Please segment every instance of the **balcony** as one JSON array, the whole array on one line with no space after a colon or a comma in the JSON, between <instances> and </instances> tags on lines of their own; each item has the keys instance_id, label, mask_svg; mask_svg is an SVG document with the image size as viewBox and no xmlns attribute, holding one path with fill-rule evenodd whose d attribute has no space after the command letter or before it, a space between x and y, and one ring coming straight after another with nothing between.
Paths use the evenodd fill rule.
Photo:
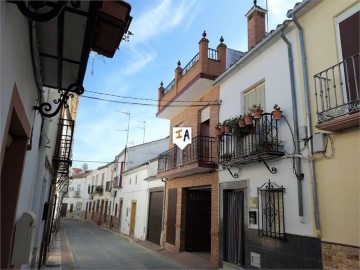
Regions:
<instances>
[{"instance_id":1,"label":"balcony","mask_svg":"<svg viewBox=\"0 0 360 270\"><path fill-rule=\"evenodd\" d=\"M71 157L71 150L73 134L74 126L74 121L67 119L59 119L58 128L55 151L54 150L54 155L52 160L54 165L55 170L59 177L68 177L69 173L69 168L72 164Z\"/></svg>"},{"instance_id":2,"label":"balcony","mask_svg":"<svg viewBox=\"0 0 360 270\"><path fill-rule=\"evenodd\" d=\"M194 101L198 99L210 89L214 80L226 70L226 52L227 48L222 39L216 49L207 48L209 42L206 38L206 33L204 32L202 38L199 43L199 51L182 69L180 60L175 71L175 77L168 86L164 88L162 82L159 91L159 99L157 117L165 119L171 119L180 112L187 106L191 105L191 103L183 101ZM175 106L180 104L181 101L182 106Z\"/></svg>"},{"instance_id":3,"label":"balcony","mask_svg":"<svg viewBox=\"0 0 360 270\"><path fill-rule=\"evenodd\" d=\"M360 85L359 68L359 52L351 57L313 76L314 77L317 123L316 128L332 132L359 126L360 107L359 100L359 89Z\"/></svg>"},{"instance_id":4,"label":"balcony","mask_svg":"<svg viewBox=\"0 0 360 270\"><path fill-rule=\"evenodd\" d=\"M173 179L171 178L181 177L198 173L203 173L215 170L218 166L214 159L215 155L215 137L199 136L192 138L192 143L190 144L182 150L177 147L172 148L164 152L159 155L158 168L158 172L157 177L162 178L166 178Z\"/></svg>"},{"instance_id":5,"label":"balcony","mask_svg":"<svg viewBox=\"0 0 360 270\"><path fill-rule=\"evenodd\" d=\"M252 125L245 126L239 134L224 134L220 137L219 148L219 164L236 165L259 162L259 157L265 160L278 158L284 155L284 153L278 139L278 121L273 119L272 114L268 113L263 113L260 119L253 120Z\"/></svg>"}]
</instances>

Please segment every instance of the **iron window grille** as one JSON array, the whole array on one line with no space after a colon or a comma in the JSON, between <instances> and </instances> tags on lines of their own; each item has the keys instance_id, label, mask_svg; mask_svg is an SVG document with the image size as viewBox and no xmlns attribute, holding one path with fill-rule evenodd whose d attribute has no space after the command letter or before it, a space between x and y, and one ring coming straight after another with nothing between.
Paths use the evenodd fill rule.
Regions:
<instances>
[{"instance_id":1,"label":"iron window grille","mask_svg":"<svg viewBox=\"0 0 360 270\"><path fill-rule=\"evenodd\" d=\"M285 227L284 208L284 198L285 188L274 183L269 180L268 182L257 188L258 200L258 211L260 219L258 223L258 235L269 237L281 239L286 239Z\"/></svg>"}]
</instances>

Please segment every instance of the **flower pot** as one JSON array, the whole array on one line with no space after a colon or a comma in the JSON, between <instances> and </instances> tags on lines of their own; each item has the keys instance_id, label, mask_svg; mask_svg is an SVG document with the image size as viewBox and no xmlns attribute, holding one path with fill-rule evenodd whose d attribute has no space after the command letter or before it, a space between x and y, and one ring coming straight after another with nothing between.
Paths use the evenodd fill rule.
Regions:
<instances>
[{"instance_id":1,"label":"flower pot","mask_svg":"<svg viewBox=\"0 0 360 270\"><path fill-rule=\"evenodd\" d=\"M232 129L231 126L227 125L225 125L225 133L227 134L231 133Z\"/></svg>"},{"instance_id":2,"label":"flower pot","mask_svg":"<svg viewBox=\"0 0 360 270\"><path fill-rule=\"evenodd\" d=\"M241 118L243 119L239 119L238 122L239 127L245 127L246 124L245 119Z\"/></svg>"},{"instance_id":3,"label":"flower pot","mask_svg":"<svg viewBox=\"0 0 360 270\"><path fill-rule=\"evenodd\" d=\"M280 110L276 110L272 111L272 116L274 120L280 120L282 116L282 111Z\"/></svg>"},{"instance_id":4,"label":"flower pot","mask_svg":"<svg viewBox=\"0 0 360 270\"><path fill-rule=\"evenodd\" d=\"M264 110L257 110L253 111L253 117L256 119L260 119L262 115L263 111Z\"/></svg>"},{"instance_id":5,"label":"flower pot","mask_svg":"<svg viewBox=\"0 0 360 270\"><path fill-rule=\"evenodd\" d=\"M254 116L247 116L244 118L246 125L252 125L253 117Z\"/></svg>"},{"instance_id":6,"label":"flower pot","mask_svg":"<svg viewBox=\"0 0 360 270\"><path fill-rule=\"evenodd\" d=\"M220 129L222 134L226 133L225 132L225 125L222 125Z\"/></svg>"}]
</instances>

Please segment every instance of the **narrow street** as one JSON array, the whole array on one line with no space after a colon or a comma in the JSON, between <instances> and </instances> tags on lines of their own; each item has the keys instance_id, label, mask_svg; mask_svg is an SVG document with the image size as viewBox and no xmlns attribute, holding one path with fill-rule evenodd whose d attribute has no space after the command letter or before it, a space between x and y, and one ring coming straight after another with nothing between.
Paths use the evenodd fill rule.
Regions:
<instances>
[{"instance_id":1,"label":"narrow street","mask_svg":"<svg viewBox=\"0 0 360 270\"><path fill-rule=\"evenodd\" d=\"M90 223L80 221L61 219L61 232L60 230L63 269L67 269L71 268L78 269L182 269L181 265L168 259L154 251L145 248L137 244L122 238L119 235ZM63 256L68 253L63 251L67 249L70 256Z\"/></svg>"}]
</instances>

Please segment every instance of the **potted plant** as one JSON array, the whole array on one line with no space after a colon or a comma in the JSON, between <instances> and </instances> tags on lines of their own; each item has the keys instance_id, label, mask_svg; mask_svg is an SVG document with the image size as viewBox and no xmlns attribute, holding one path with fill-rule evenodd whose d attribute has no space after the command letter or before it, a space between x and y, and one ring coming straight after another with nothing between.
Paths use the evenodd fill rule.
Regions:
<instances>
[{"instance_id":1,"label":"potted plant","mask_svg":"<svg viewBox=\"0 0 360 270\"><path fill-rule=\"evenodd\" d=\"M254 123L252 123L254 118L251 112L247 112L249 113L245 114L244 118L246 125L251 125Z\"/></svg>"},{"instance_id":2,"label":"potted plant","mask_svg":"<svg viewBox=\"0 0 360 270\"><path fill-rule=\"evenodd\" d=\"M224 130L226 134L227 134L231 133L232 129L231 124L230 126L229 120L225 120L223 123Z\"/></svg>"},{"instance_id":3,"label":"potted plant","mask_svg":"<svg viewBox=\"0 0 360 270\"><path fill-rule=\"evenodd\" d=\"M260 104L256 105L257 104L254 104L251 109L252 114L255 120L256 119L260 119L262 115L263 111L263 109Z\"/></svg>"},{"instance_id":4,"label":"potted plant","mask_svg":"<svg viewBox=\"0 0 360 270\"><path fill-rule=\"evenodd\" d=\"M221 136L223 134L222 127L222 126L219 122L215 127L215 128L217 132L217 136Z\"/></svg>"},{"instance_id":5,"label":"potted plant","mask_svg":"<svg viewBox=\"0 0 360 270\"><path fill-rule=\"evenodd\" d=\"M238 124L240 128L247 126L246 125L246 123L244 118L241 114L238 118Z\"/></svg>"},{"instance_id":6,"label":"potted plant","mask_svg":"<svg viewBox=\"0 0 360 270\"><path fill-rule=\"evenodd\" d=\"M281 107L277 104L275 104L273 108L274 110L272 112L272 116L274 120L280 120L282 116L282 114Z\"/></svg>"},{"instance_id":7,"label":"potted plant","mask_svg":"<svg viewBox=\"0 0 360 270\"><path fill-rule=\"evenodd\" d=\"M95 191L100 194L104 193L103 192L103 186L99 185L100 186L96 186Z\"/></svg>"}]
</instances>

